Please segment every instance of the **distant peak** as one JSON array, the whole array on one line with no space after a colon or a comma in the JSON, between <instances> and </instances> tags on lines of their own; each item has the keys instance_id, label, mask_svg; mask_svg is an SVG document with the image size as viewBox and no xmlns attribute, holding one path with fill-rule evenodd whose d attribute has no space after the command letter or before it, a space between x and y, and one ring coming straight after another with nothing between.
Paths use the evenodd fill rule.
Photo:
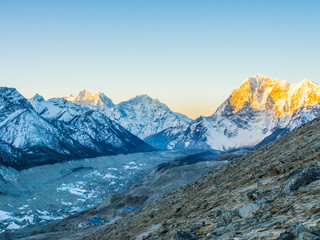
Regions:
<instances>
[{"instance_id":1,"label":"distant peak","mask_svg":"<svg viewBox=\"0 0 320 240\"><path fill-rule=\"evenodd\" d=\"M78 95L85 95L83 96L92 95L90 92L84 89L78 93L80 94Z\"/></svg>"},{"instance_id":2,"label":"distant peak","mask_svg":"<svg viewBox=\"0 0 320 240\"><path fill-rule=\"evenodd\" d=\"M91 106L96 107L99 109L101 109L105 107L111 107L114 105L111 99L101 92L99 91L93 95L93 94L88 91L84 89L81 91L75 96L73 96L71 95L63 98L67 100L75 103L81 106Z\"/></svg>"},{"instance_id":3,"label":"distant peak","mask_svg":"<svg viewBox=\"0 0 320 240\"><path fill-rule=\"evenodd\" d=\"M20 99L21 98L25 98L15 89L17 88L4 87L0 87L0 98L4 97L4 96L12 98Z\"/></svg>"},{"instance_id":4,"label":"distant peak","mask_svg":"<svg viewBox=\"0 0 320 240\"><path fill-rule=\"evenodd\" d=\"M129 101L144 102L142 103L148 104L154 102L159 102L159 103L161 102L157 99L155 99L146 94L140 94L135 97L129 100Z\"/></svg>"},{"instance_id":5,"label":"distant peak","mask_svg":"<svg viewBox=\"0 0 320 240\"><path fill-rule=\"evenodd\" d=\"M151 97L146 94L140 94L135 97L140 98L144 98L153 99Z\"/></svg>"},{"instance_id":6,"label":"distant peak","mask_svg":"<svg viewBox=\"0 0 320 240\"><path fill-rule=\"evenodd\" d=\"M32 107L28 100L24 97L14 88L4 87L0 87L0 106L6 106L10 104L15 103L13 104L23 105L28 108L31 107L32 109Z\"/></svg>"},{"instance_id":7,"label":"distant peak","mask_svg":"<svg viewBox=\"0 0 320 240\"><path fill-rule=\"evenodd\" d=\"M304 79L301 83L301 85L308 85L306 84L316 85L317 87L318 84L314 82L307 79Z\"/></svg>"},{"instance_id":8,"label":"distant peak","mask_svg":"<svg viewBox=\"0 0 320 240\"><path fill-rule=\"evenodd\" d=\"M42 97L42 96L37 93L31 98L30 99L31 102L36 101L41 102L46 100Z\"/></svg>"},{"instance_id":9,"label":"distant peak","mask_svg":"<svg viewBox=\"0 0 320 240\"><path fill-rule=\"evenodd\" d=\"M105 97L109 98L102 92L99 91L95 93L94 96L99 97Z\"/></svg>"},{"instance_id":10,"label":"distant peak","mask_svg":"<svg viewBox=\"0 0 320 240\"><path fill-rule=\"evenodd\" d=\"M267 78L267 77L259 73L258 73L254 75L249 78L249 79L253 78L258 79Z\"/></svg>"},{"instance_id":11,"label":"distant peak","mask_svg":"<svg viewBox=\"0 0 320 240\"><path fill-rule=\"evenodd\" d=\"M17 88L4 87L0 87L0 91L3 92L9 92L7 93L13 92L11 93L15 92L19 92L15 89Z\"/></svg>"},{"instance_id":12,"label":"distant peak","mask_svg":"<svg viewBox=\"0 0 320 240\"><path fill-rule=\"evenodd\" d=\"M271 82L277 81L281 81L281 80L274 78L263 75L258 73L259 74L256 74L247 79L249 81L253 83L266 82L268 82L273 81Z\"/></svg>"}]
</instances>

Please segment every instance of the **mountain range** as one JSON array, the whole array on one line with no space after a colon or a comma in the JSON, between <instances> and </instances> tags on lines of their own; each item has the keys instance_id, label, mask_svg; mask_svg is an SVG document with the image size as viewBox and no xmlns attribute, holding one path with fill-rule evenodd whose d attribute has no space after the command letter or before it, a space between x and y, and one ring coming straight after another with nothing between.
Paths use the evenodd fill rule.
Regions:
<instances>
[{"instance_id":1,"label":"mountain range","mask_svg":"<svg viewBox=\"0 0 320 240\"><path fill-rule=\"evenodd\" d=\"M291 85L285 81L267 77L258 74L249 78L238 88L234 90L228 98L216 111L211 117L201 117L193 121L187 126L170 128L145 139L146 142L156 147L163 149L203 149L210 148L220 150L227 150L246 147L253 147L260 143L264 144L277 138L285 133L294 129L302 124L320 116L320 86L312 81L305 80L300 83Z\"/></svg>"},{"instance_id":2,"label":"mountain range","mask_svg":"<svg viewBox=\"0 0 320 240\"><path fill-rule=\"evenodd\" d=\"M230 240L235 239L249 240L258 239L281 240L320 240L320 214L319 209L320 173L319 155L320 119L318 118L300 127L265 146L227 163L195 180L159 198L153 202L140 206L131 200L131 206L140 208L133 213L124 214L113 223L105 225L88 233L82 233L81 239L175 239L203 240L208 239ZM100 204L94 210L88 211L84 217L88 218L94 214L102 214L108 210L112 212L106 206L116 207L117 200L122 201L126 193L110 196L111 201ZM83 221L84 216L75 215L63 222L57 222L54 227L47 227L45 232L61 236L65 231L64 226L73 220ZM133 186L127 193L131 199L144 199L140 196L146 193L146 181ZM167 174L157 178L150 176L153 181L168 178ZM157 185L150 185L149 189L153 190ZM38 237L48 236L39 234ZM73 233L68 236L77 236ZM180 170L174 169L175 173ZM143 191L139 190L143 186Z\"/></svg>"},{"instance_id":3,"label":"mountain range","mask_svg":"<svg viewBox=\"0 0 320 240\"><path fill-rule=\"evenodd\" d=\"M114 192L107 195L103 201L93 207L54 222L36 225L31 228L24 228L19 231L2 233L3 239L85 239L90 240L94 239L123 240L134 239L138 240L147 239L199 240L212 239L226 240L237 239L248 240L259 239L282 240L320 240L320 201L319 197L320 187L320 141L320 117L301 126L267 145L243 155L239 155L235 158L224 161L226 152L216 157L206 149L156 166L151 173L147 175L134 184L127 190ZM109 221L103 224L94 224L78 230L96 216ZM12 218L9 212L4 212L6 219L2 225L3 229L10 229L8 223ZM47 217L50 213L46 211L39 211L41 218ZM64 177L61 170L55 180L59 180ZM96 176L92 182L100 182ZM54 182L50 178L49 187ZM103 183L108 187L107 180ZM177 153L186 151L173 151ZM138 157L143 160L148 158ZM105 167L98 170L104 171ZM81 177L81 172L76 174ZM75 181L79 181L78 176Z\"/></svg>"},{"instance_id":4,"label":"mountain range","mask_svg":"<svg viewBox=\"0 0 320 240\"><path fill-rule=\"evenodd\" d=\"M127 101L124 101L118 104L114 104L111 99L102 93L98 92L96 94L92 94L84 89L76 96L71 95L63 98L82 106L91 108L91 109L100 111L106 115L106 116L115 121L132 133L142 139L171 127L187 126L191 121L191 119L180 113L176 113L171 111L168 106L162 103L158 100L152 98L145 94L137 96Z\"/></svg>"},{"instance_id":5,"label":"mountain range","mask_svg":"<svg viewBox=\"0 0 320 240\"><path fill-rule=\"evenodd\" d=\"M115 105L111 99L102 93L92 94L85 90L81 91L77 96L71 96L46 100L38 94L28 100L21 95L16 89L4 87L0 87L0 148L1 164L14 167L18 169L36 165L59 162L74 159L100 156L105 155L162 149L203 149L228 150L240 148L251 148L261 146L277 138L301 125L315 118L320 116L320 86L313 82L305 80L297 84L290 84L285 81L267 77L258 74L249 78L233 91L211 117L201 117L193 121L182 114L173 112L163 103L146 95L139 95L129 100Z\"/></svg>"},{"instance_id":6,"label":"mountain range","mask_svg":"<svg viewBox=\"0 0 320 240\"><path fill-rule=\"evenodd\" d=\"M46 101L38 94L29 101L20 94L16 89L12 88L0 87L0 144L1 164L14 167L20 169L37 165L60 162L67 160L122 153L128 153L142 151L150 151L155 149L98 111L94 111L88 108L84 108L60 98Z\"/></svg>"}]
</instances>

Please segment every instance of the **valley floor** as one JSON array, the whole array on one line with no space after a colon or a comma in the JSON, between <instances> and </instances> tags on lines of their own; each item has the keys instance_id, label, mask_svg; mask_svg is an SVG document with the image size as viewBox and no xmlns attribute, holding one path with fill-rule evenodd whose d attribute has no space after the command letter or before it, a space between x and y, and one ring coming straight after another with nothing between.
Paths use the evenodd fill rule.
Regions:
<instances>
[{"instance_id":1,"label":"valley floor","mask_svg":"<svg viewBox=\"0 0 320 240\"><path fill-rule=\"evenodd\" d=\"M173 161L174 159L181 158L200 151L162 151L111 156L72 161L50 165L46 165L18 171L11 168L1 167L0 172L0 232L16 230L23 228L27 226L65 218L69 215L94 206L101 202L107 195L128 189L128 187L152 171L156 165Z\"/></svg>"}]
</instances>

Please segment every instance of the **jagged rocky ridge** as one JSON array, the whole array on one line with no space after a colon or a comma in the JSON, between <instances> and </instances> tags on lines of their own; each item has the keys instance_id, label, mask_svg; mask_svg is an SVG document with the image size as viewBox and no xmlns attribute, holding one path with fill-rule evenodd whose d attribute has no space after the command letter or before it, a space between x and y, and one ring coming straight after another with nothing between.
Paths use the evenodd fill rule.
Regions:
<instances>
[{"instance_id":1,"label":"jagged rocky ridge","mask_svg":"<svg viewBox=\"0 0 320 240\"><path fill-rule=\"evenodd\" d=\"M250 239L320 239L320 210L319 206L320 182L320 141L320 119L315 119L267 145L240 158L233 160L230 164L226 164L191 183L140 209L109 225L104 226L86 239L149 239Z\"/></svg>"},{"instance_id":2,"label":"jagged rocky ridge","mask_svg":"<svg viewBox=\"0 0 320 240\"><path fill-rule=\"evenodd\" d=\"M71 96L63 97L67 100L75 103L81 106L90 108L101 112L111 119L118 123L129 131L142 139L171 127L176 127L185 126L192 121L191 119L180 113L176 113L171 111L168 106L162 103L158 99L153 99L145 94L137 96L127 101L122 102L118 104L114 104L111 99L102 93L99 92L94 95L84 89L76 96Z\"/></svg>"},{"instance_id":3,"label":"jagged rocky ridge","mask_svg":"<svg viewBox=\"0 0 320 240\"><path fill-rule=\"evenodd\" d=\"M266 77L258 74L246 80L239 88L235 89L229 97L217 110L211 117L201 117L193 121L187 126L170 128L145 139L145 141L152 145L162 149L204 149L209 148L223 150L246 147L252 147L263 141L260 145L264 144L273 140L287 132L292 130L304 123L320 116L320 86L310 81L305 80L298 84L290 84L285 81Z\"/></svg>"},{"instance_id":4,"label":"jagged rocky ridge","mask_svg":"<svg viewBox=\"0 0 320 240\"><path fill-rule=\"evenodd\" d=\"M33 107L19 92L12 88L0 87L0 144L1 164L19 169L39 165L58 162L73 159L99 156L109 154L124 153L142 151L149 151L154 149L146 143L100 113L86 108L81 108L76 105L71 103L64 109L64 105L67 101L58 99L49 101L43 101L45 106L41 107L40 101L44 100L37 96L30 101L36 106L37 112Z\"/></svg>"}]
</instances>

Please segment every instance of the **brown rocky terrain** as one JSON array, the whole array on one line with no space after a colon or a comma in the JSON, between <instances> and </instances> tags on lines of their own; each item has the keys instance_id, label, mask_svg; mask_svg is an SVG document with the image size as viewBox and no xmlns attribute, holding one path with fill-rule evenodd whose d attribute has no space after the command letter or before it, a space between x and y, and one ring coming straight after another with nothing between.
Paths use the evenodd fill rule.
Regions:
<instances>
[{"instance_id":1,"label":"brown rocky terrain","mask_svg":"<svg viewBox=\"0 0 320 240\"><path fill-rule=\"evenodd\" d=\"M320 239L320 151L320 119L316 119L287 134L281 138L240 158L233 160L230 164L226 164L191 183L134 212L129 213L125 216L112 224L104 226L99 230L84 239L149 239L283 239Z\"/></svg>"}]
</instances>

